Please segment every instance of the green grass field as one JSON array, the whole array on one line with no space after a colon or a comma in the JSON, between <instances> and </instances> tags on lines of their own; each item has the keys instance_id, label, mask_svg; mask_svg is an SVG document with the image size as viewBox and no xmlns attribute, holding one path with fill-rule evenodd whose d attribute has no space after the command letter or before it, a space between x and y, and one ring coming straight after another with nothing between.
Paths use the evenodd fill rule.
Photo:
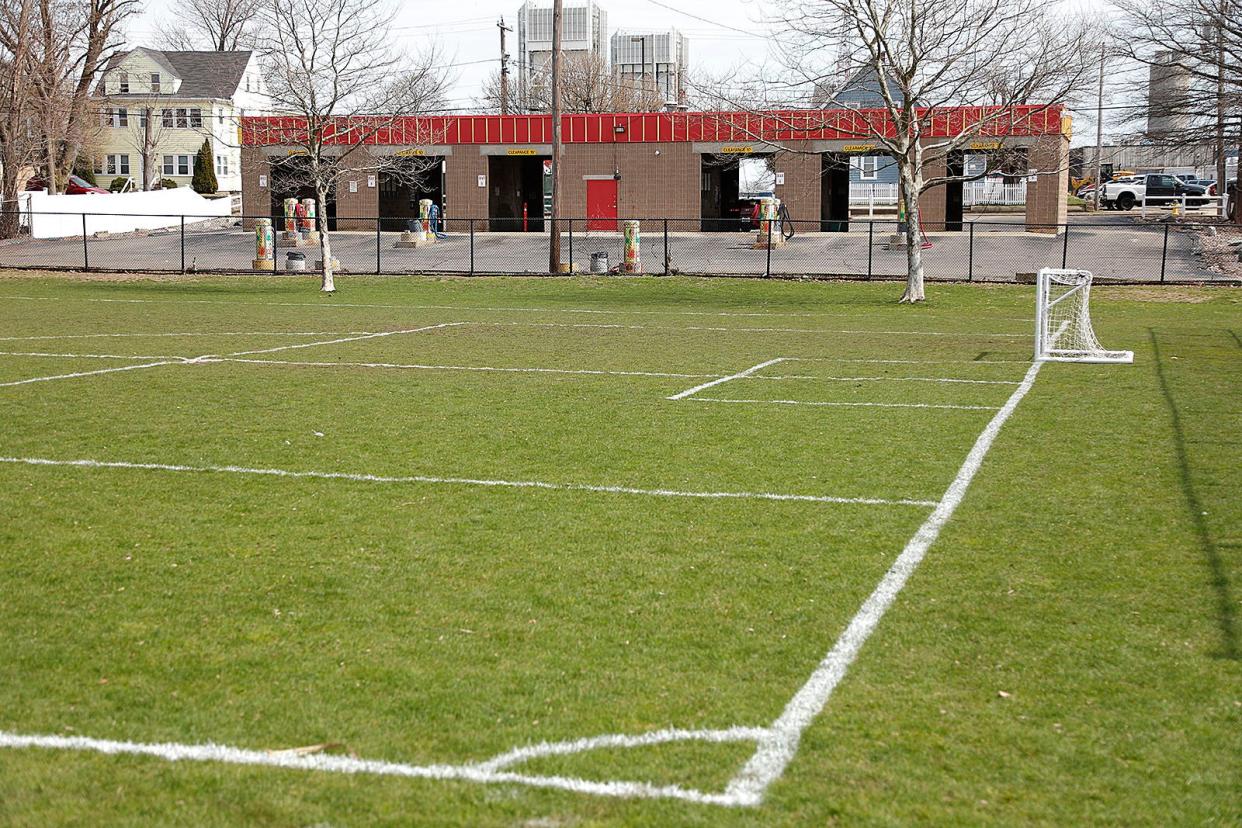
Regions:
<instances>
[{"instance_id":1,"label":"green grass field","mask_svg":"<svg viewBox=\"0 0 1242 828\"><path fill-rule=\"evenodd\" d=\"M1096 289L1092 317L1104 345L1135 350L1134 365L1049 364L1031 371L1034 288L933 285L926 306L896 306L897 286L686 279L343 279L337 296L318 296L312 279L91 280L0 278L0 824L531 825L1239 824L1242 820L1242 621L1242 294L1230 289Z\"/></svg>"}]
</instances>

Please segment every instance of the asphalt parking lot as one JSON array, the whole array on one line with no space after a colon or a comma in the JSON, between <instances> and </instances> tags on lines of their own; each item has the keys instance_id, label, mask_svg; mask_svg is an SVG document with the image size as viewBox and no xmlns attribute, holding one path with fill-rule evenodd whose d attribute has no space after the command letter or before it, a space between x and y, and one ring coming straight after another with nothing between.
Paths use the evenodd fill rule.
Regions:
<instances>
[{"instance_id":1,"label":"asphalt parking lot","mask_svg":"<svg viewBox=\"0 0 1242 828\"><path fill-rule=\"evenodd\" d=\"M1066 235L1026 233L1020 213L973 216L963 231L929 233L930 248L923 251L927 278L1008 281L1046 266L1084 268L1103 278L1139 280L1220 280L1194 252L1194 235L1156 223L1141 223L1114 216L1075 216ZM754 232L707 233L670 228L666 239L661 221L643 223L641 246L642 272L664 273L666 253L669 272L716 275L773 275L901 277L906 267L904 247L889 245L893 222L855 223L848 233L822 233L814 223L774 250L753 249ZM197 271L249 271L254 254L254 235L226 220L187 225L183 246L180 230L133 233L88 239L20 240L0 244L0 267L43 267L135 271L180 271L183 267ZM414 249L394 247L399 232L336 231L332 235L333 252L347 273L545 273L547 268L547 233L453 233L433 245ZM622 241L620 232L585 232L579 225L571 236L563 233L563 257L581 271L589 271L592 253L606 253L610 267L621 261ZM277 244L277 269L284 269L288 250ZM302 248L310 268L319 257L317 248Z\"/></svg>"}]
</instances>

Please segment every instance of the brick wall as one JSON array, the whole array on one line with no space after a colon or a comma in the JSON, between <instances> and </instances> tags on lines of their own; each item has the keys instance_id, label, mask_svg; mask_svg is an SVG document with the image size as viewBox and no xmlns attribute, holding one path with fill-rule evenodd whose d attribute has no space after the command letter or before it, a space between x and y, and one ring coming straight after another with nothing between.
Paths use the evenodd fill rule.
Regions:
<instances>
[{"instance_id":1,"label":"brick wall","mask_svg":"<svg viewBox=\"0 0 1242 828\"><path fill-rule=\"evenodd\" d=\"M919 198L920 221L924 232L943 231L945 227L947 191L945 186L937 186L922 193ZM947 159L942 155L937 159L925 161L923 172L924 179L944 176L947 172Z\"/></svg>"},{"instance_id":2,"label":"brick wall","mask_svg":"<svg viewBox=\"0 0 1242 828\"><path fill-rule=\"evenodd\" d=\"M464 219L486 217L488 210L488 186L478 187L478 175L488 175L488 159L479 153L479 147L464 145L453 147L453 155L445 157L445 192L448 220L445 227L448 232L468 232L469 224ZM474 228L478 231L486 229L484 224L476 222Z\"/></svg>"},{"instance_id":3,"label":"brick wall","mask_svg":"<svg viewBox=\"0 0 1242 828\"><path fill-rule=\"evenodd\" d=\"M271 179L270 164L258 147L244 147L241 151L242 202L243 226L247 229L253 229L255 217L270 216L270 189L259 187L259 176L266 176L269 183Z\"/></svg>"},{"instance_id":4,"label":"brick wall","mask_svg":"<svg viewBox=\"0 0 1242 828\"><path fill-rule=\"evenodd\" d=\"M1027 230L1031 232L1058 234L1067 220L1067 205L1066 196L1068 191L1069 139L1063 135L1041 137L1030 150L1030 168L1044 172L1037 175L1035 181L1027 184L1026 213Z\"/></svg>"},{"instance_id":5,"label":"brick wall","mask_svg":"<svg viewBox=\"0 0 1242 828\"><path fill-rule=\"evenodd\" d=\"M375 218L379 212L379 173L373 169L373 162L369 153L361 149L349 154L348 165L351 170L338 180L335 195L336 226L338 230L375 230ZM356 192L351 192L351 182L356 182ZM375 186L368 187L368 177L375 182Z\"/></svg>"},{"instance_id":6,"label":"brick wall","mask_svg":"<svg viewBox=\"0 0 1242 828\"><path fill-rule=\"evenodd\" d=\"M618 218L661 218L698 220L701 210L700 158L689 143L646 144L596 144L567 146L562 157L562 215L576 218L585 217L587 183L583 176L611 175L619 169L622 176L618 184ZM698 229L686 222L685 227L672 229Z\"/></svg>"},{"instance_id":7,"label":"brick wall","mask_svg":"<svg viewBox=\"0 0 1242 828\"><path fill-rule=\"evenodd\" d=\"M823 157L820 153L798 152L779 153L775 159L775 171L785 175L784 184L776 185L776 195L788 208L792 220L799 231L818 230L818 225L802 224L802 222L817 222L821 216L821 198ZM791 149L798 149L801 144L791 143Z\"/></svg>"}]
</instances>

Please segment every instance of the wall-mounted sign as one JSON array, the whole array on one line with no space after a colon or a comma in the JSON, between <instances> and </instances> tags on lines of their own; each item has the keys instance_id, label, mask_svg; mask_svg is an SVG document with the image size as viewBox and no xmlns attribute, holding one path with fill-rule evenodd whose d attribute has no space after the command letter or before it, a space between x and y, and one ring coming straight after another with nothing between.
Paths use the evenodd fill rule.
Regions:
<instances>
[{"instance_id":1,"label":"wall-mounted sign","mask_svg":"<svg viewBox=\"0 0 1242 828\"><path fill-rule=\"evenodd\" d=\"M968 149L975 150L999 150L1001 147L1001 140L981 140L971 142Z\"/></svg>"},{"instance_id":2,"label":"wall-mounted sign","mask_svg":"<svg viewBox=\"0 0 1242 828\"><path fill-rule=\"evenodd\" d=\"M775 172L775 181L776 185L780 186L785 184L785 172Z\"/></svg>"},{"instance_id":3,"label":"wall-mounted sign","mask_svg":"<svg viewBox=\"0 0 1242 828\"><path fill-rule=\"evenodd\" d=\"M749 154L754 152L753 147L749 145L726 145L721 147L721 154Z\"/></svg>"},{"instance_id":4,"label":"wall-mounted sign","mask_svg":"<svg viewBox=\"0 0 1242 828\"><path fill-rule=\"evenodd\" d=\"M398 157L422 157L426 155L426 150L419 148L408 148L399 151L394 154Z\"/></svg>"},{"instance_id":5,"label":"wall-mounted sign","mask_svg":"<svg viewBox=\"0 0 1242 828\"><path fill-rule=\"evenodd\" d=\"M267 175L260 175L258 180L258 184L259 188L267 188Z\"/></svg>"},{"instance_id":6,"label":"wall-mounted sign","mask_svg":"<svg viewBox=\"0 0 1242 828\"><path fill-rule=\"evenodd\" d=\"M375 188L377 179L376 176L372 174L367 176L367 188Z\"/></svg>"},{"instance_id":7,"label":"wall-mounted sign","mask_svg":"<svg viewBox=\"0 0 1242 828\"><path fill-rule=\"evenodd\" d=\"M538 152L532 148L511 148L507 150L507 156L535 156Z\"/></svg>"},{"instance_id":8,"label":"wall-mounted sign","mask_svg":"<svg viewBox=\"0 0 1242 828\"><path fill-rule=\"evenodd\" d=\"M307 150L299 148L297 149L293 149L287 150L287 156L303 156L308 155Z\"/></svg>"},{"instance_id":9,"label":"wall-mounted sign","mask_svg":"<svg viewBox=\"0 0 1242 828\"><path fill-rule=\"evenodd\" d=\"M847 144L842 147L842 152L847 153L858 153L860 154L873 152L876 148L876 144Z\"/></svg>"},{"instance_id":10,"label":"wall-mounted sign","mask_svg":"<svg viewBox=\"0 0 1242 828\"><path fill-rule=\"evenodd\" d=\"M486 176L481 174L477 176L477 186L480 188L486 188Z\"/></svg>"},{"instance_id":11,"label":"wall-mounted sign","mask_svg":"<svg viewBox=\"0 0 1242 828\"><path fill-rule=\"evenodd\" d=\"M358 184L357 180L350 180L349 183L349 189L348 187L350 193L358 193Z\"/></svg>"}]
</instances>

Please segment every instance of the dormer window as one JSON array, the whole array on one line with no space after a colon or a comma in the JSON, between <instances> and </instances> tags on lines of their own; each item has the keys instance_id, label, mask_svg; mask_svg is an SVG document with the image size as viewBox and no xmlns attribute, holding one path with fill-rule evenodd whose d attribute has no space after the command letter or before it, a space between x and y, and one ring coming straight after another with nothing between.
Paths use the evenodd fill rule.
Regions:
<instances>
[{"instance_id":1,"label":"dormer window","mask_svg":"<svg viewBox=\"0 0 1242 828\"><path fill-rule=\"evenodd\" d=\"M129 77L127 72L120 72L118 75L118 90L119 94L127 94L130 92L129 81Z\"/></svg>"},{"instance_id":2,"label":"dormer window","mask_svg":"<svg viewBox=\"0 0 1242 828\"><path fill-rule=\"evenodd\" d=\"M159 73L151 73L150 80L150 89L153 94L159 94L161 91L161 77Z\"/></svg>"}]
</instances>

